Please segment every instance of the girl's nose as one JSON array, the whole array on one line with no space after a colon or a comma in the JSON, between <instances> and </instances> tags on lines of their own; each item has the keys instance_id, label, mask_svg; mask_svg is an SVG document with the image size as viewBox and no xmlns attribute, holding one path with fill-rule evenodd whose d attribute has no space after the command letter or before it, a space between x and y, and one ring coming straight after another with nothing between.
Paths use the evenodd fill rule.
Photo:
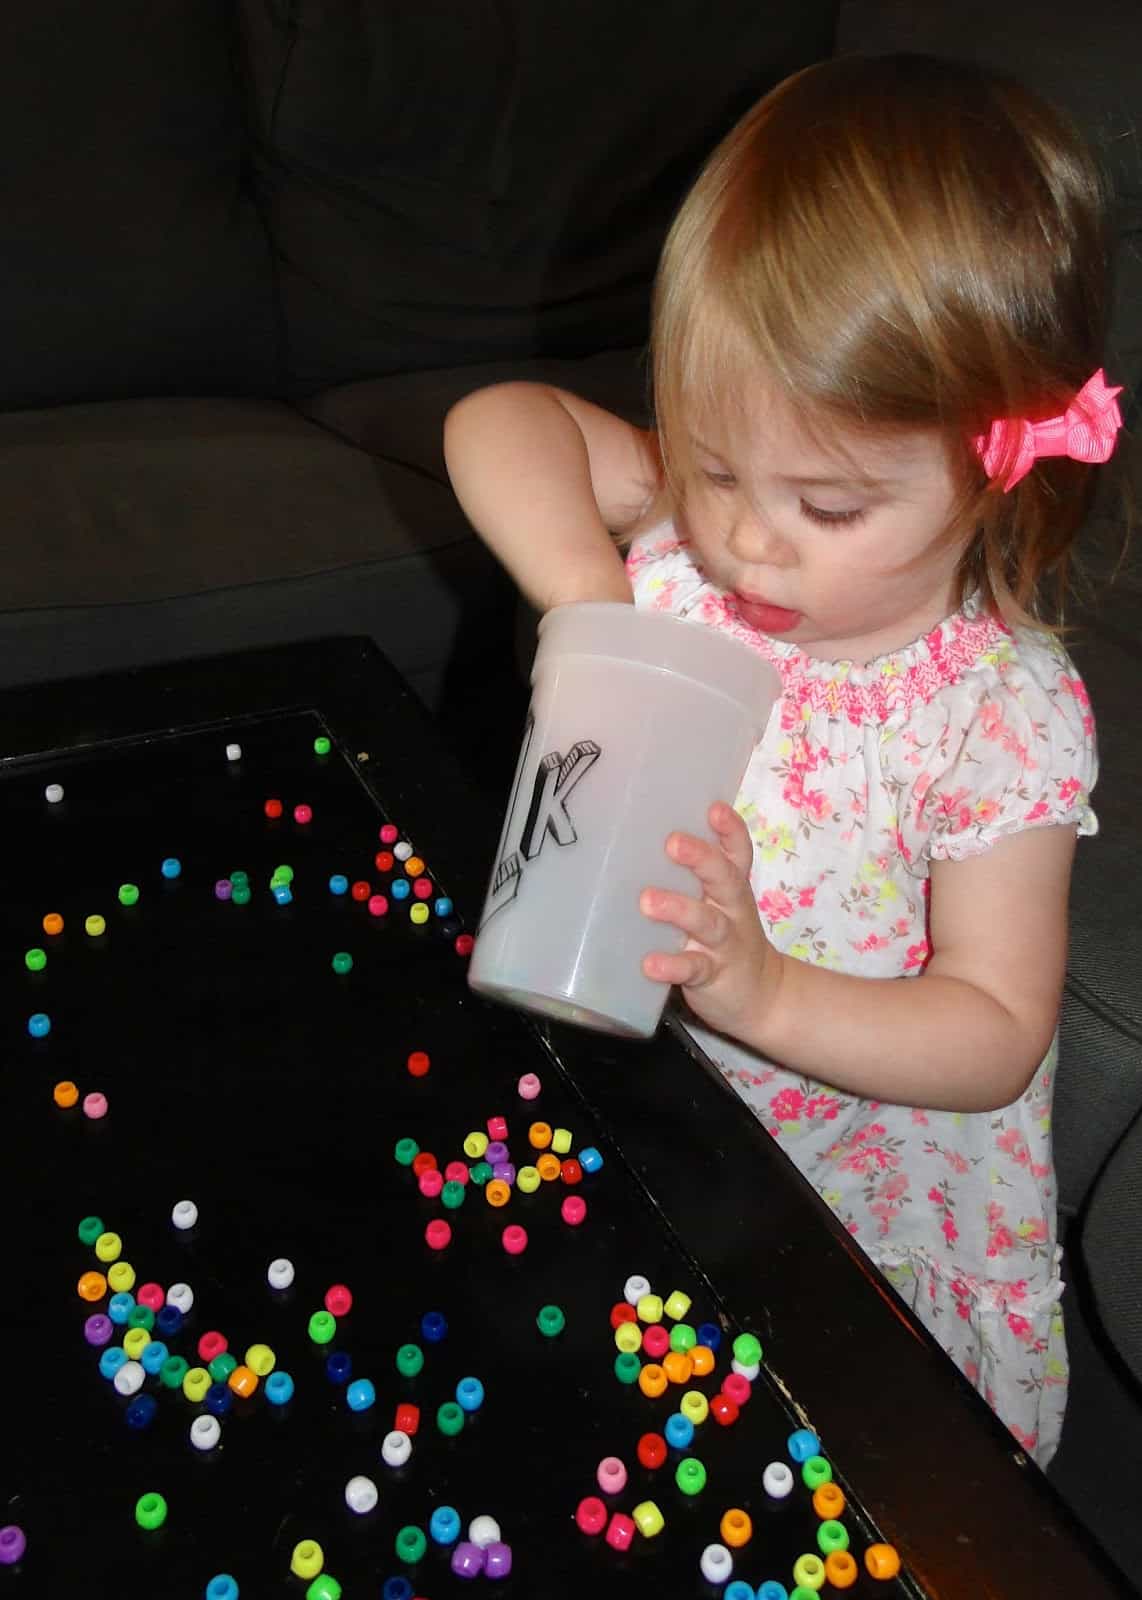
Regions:
<instances>
[{"instance_id":1,"label":"girl's nose","mask_svg":"<svg viewBox=\"0 0 1142 1600\"><path fill-rule=\"evenodd\" d=\"M766 519L751 509L742 509L727 534L727 548L732 556L744 564L779 566L788 565L790 558L789 546Z\"/></svg>"}]
</instances>

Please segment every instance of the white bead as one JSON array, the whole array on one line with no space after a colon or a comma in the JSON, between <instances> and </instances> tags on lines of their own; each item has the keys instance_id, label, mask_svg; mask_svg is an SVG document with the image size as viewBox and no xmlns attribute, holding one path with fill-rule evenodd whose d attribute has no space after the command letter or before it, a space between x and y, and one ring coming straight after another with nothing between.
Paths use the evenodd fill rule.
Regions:
<instances>
[{"instance_id":1,"label":"white bead","mask_svg":"<svg viewBox=\"0 0 1142 1600\"><path fill-rule=\"evenodd\" d=\"M734 1357L731 1362L732 1370L752 1383L756 1380L760 1372L760 1363L743 1364Z\"/></svg>"},{"instance_id":2,"label":"white bead","mask_svg":"<svg viewBox=\"0 0 1142 1600\"><path fill-rule=\"evenodd\" d=\"M288 1288L293 1283L295 1274L294 1267L291 1261L287 1258L275 1258L269 1265L267 1272L268 1281L271 1287L276 1290L282 1290Z\"/></svg>"},{"instance_id":3,"label":"white bead","mask_svg":"<svg viewBox=\"0 0 1142 1600\"><path fill-rule=\"evenodd\" d=\"M194 1419L190 1429L190 1441L193 1447L201 1451L212 1450L218 1443L221 1436L221 1426L217 1417L211 1414L203 1414Z\"/></svg>"},{"instance_id":4,"label":"white bead","mask_svg":"<svg viewBox=\"0 0 1142 1600\"><path fill-rule=\"evenodd\" d=\"M189 1200L181 1200L172 1208L171 1219L173 1224L177 1229L185 1231L193 1227L198 1219L198 1209L195 1203Z\"/></svg>"},{"instance_id":5,"label":"white bead","mask_svg":"<svg viewBox=\"0 0 1142 1600\"><path fill-rule=\"evenodd\" d=\"M784 1498L790 1494L794 1485L794 1479L791 1469L784 1462L774 1461L767 1466L763 1474L763 1488L768 1495L774 1498Z\"/></svg>"},{"instance_id":6,"label":"white bead","mask_svg":"<svg viewBox=\"0 0 1142 1600\"><path fill-rule=\"evenodd\" d=\"M633 1306L637 1306L638 1301L651 1293L651 1285L645 1277L638 1275L633 1275L627 1279L624 1289L624 1300Z\"/></svg>"},{"instance_id":7,"label":"white bead","mask_svg":"<svg viewBox=\"0 0 1142 1600\"><path fill-rule=\"evenodd\" d=\"M58 783L50 783L45 790L45 798L49 803L54 804L61 802L64 797L64 787Z\"/></svg>"},{"instance_id":8,"label":"white bead","mask_svg":"<svg viewBox=\"0 0 1142 1600\"><path fill-rule=\"evenodd\" d=\"M412 845L406 841L400 841L394 847L393 852L394 856L397 860L404 861L410 858L413 853Z\"/></svg>"},{"instance_id":9,"label":"white bead","mask_svg":"<svg viewBox=\"0 0 1142 1600\"><path fill-rule=\"evenodd\" d=\"M172 1306L184 1316L188 1315L194 1304L194 1294L190 1284L179 1282L170 1286L166 1293L166 1302Z\"/></svg>"},{"instance_id":10,"label":"white bead","mask_svg":"<svg viewBox=\"0 0 1142 1600\"><path fill-rule=\"evenodd\" d=\"M242 756L242 748L240 744L232 742L227 744L226 749L226 757L228 761L233 762L240 760Z\"/></svg>"},{"instance_id":11,"label":"white bead","mask_svg":"<svg viewBox=\"0 0 1142 1600\"><path fill-rule=\"evenodd\" d=\"M358 1514L366 1514L374 1508L378 1501L378 1490L375 1482L366 1476L359 1475L350 1479L346 1485L344 1493L346 1503L352 1511Z\"/></svg>"},{"instance_id":12,"label":"white bead","mask_svg":"<svg viewBox=\"0 0 1142 1600\"><path fill-rule=\"evenodd\" d=\"M720 1543L712 1543L703 1550L700 1560L700 1569L703 1577L711 1584L722 1584L728 1581L733 1569L733 1561L729 1549Z\"/></svg>"},{"instance_id":13,"label":"white bead","mask_svg":"<svg viewBox=\"0 0 1142 1600\"><path fill-rule=\"evenodd\" d=\"M412 1453L412 1443L408 1434L401 1430L393 1430L385 1436L381 1448L382 1459L389 1467L401 1467L408 1461Z\"/></svg>"},{"instance_id":14,"label":"white bead","mask_svg":"<svg viewBox=\"0 0 1142 1600\"><path fill-rule=\"evenodd\" d=\"M468 1535L469 1541L482 1549L486 1549L491 1544L500 1542L501 1532L498 1522L491 1516L487 1514L482 1514L474 1518L469 1526Z\"/></svg>"},{"instance_id":15,"label":"white bead","mask_svg":"<svg viewBox=\"0 0 1142 1600\"><path fill-rule=\"evenodd\" d=\"M127 1396L134 1395L142 1386L145 1380L146 1374L141 1363L129 1359L116 1372L113 1380L116 1391L121 1394Z\"/></svg>"}]
</instances>

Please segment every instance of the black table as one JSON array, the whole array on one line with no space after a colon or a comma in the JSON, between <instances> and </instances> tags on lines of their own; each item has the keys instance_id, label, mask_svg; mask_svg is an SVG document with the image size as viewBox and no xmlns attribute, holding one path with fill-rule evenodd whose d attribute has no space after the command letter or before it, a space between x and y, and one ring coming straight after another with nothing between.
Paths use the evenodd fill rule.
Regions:
<instances>
[{"instance_id":1,"label":"black table","mask_svg":"<svg viewBox=\"0 0 1142 1600\"><path fill-rule=\"evenodd\" d=\"M382 1594L385 1578L404 1572L428 1598L473 1591L434 1544L419 1564L402 1566L393 1549L395 1530L454 1504L464 1520L492 1513L513 1548L514 1572L474 1593L712 1596L696 1554L717 1537L722 1512L746 1506L755 1522L734 1570L756 1586L765 1576L791 1585L792 1558L811 1549L818 1520L800 1483L788 1502L771 1502L760 1489L764 1464L786 1458L785 1439L799 1425L817 1432L849 1502L843 1518L857 1559L877 1539L892 1541L906 1564L896 1582L873 1582L861 1565L853 1595L1004 1596L1004 1600L1130 1593L1042 1477L869 1265L776 1146L670 1021L653 1042L638 1045L522 1017L473 996L456 932L478 915L500 819L500 797L480 796L451 761L430 722L375 647L352 639L299 646L0 695L1 1210L8 1230L8 1293L0 1341L7 1376L0 1523L19 1523L29 1539L19 1566L0 1566L0 1595L203 1594L212 1575L233 1572L246 1595L305 1594L289 1553L300 1539L318 1539L347 1596ZM238 1357L264 1340L297 1383L287 1406L269 1404L263 1386L222 1419L222 1445L198 1453L187 1440L198 1406L147 1379L158 1403L152 1423L133 1429L84 1332L76 1280L98 1264L76 1225L92 1213L120 1235L141 1279L191 1282L196 1301L184 1327L167 1343L197 1365L195 1345L208 1328L226 1331ZM660 1431L679 1394L657 1400L618 1382L609 1313L628 1276L643 1272L663 1295L677 1288L691 1296L689 1320L758 1333L767 1363L739 1420L724 1430L708 1420L664 1468L640 1467L634 1443L644 1431ZM502 1112L518 1167L536 1117L597 1148L605 1165L575 1187L589 1215L580 1228L561 1220L559 1181L496 1210L471 1183L459 1211L422 1196L394 1142L404 1135L450 1160L468 1131ZM631 1469L613 1507L659 1504L667 1526L656 1538L638 1537L625 1555L576 1530L581 1497L595 1493L594 1466L607 1453ZM426 863L429 922L415 928L372 857L386 820ZM422 1409L408 1466L394 1470L378 1459L396 1404L413 1400ZM314 1345L306 1326L327 1287L349 1284L355 1301L330 1347ZM487 1397L456 1438L434 1424L458 1377L477 1376ZM326 1372L330 1349L375 1383L376 1405L353 1412ZM375 917L327 876L333 869L390 890L386 916ZM103 1089L110 1100L103 1120L52 1102L54 1084ZM363 1472L379 1485L380 1504L364 1518L349 1512L342 1487ZM684 1497L674 1485L679 1453L699 1456L710 1469L702 1494ZM214 898L222 876L249 869L253 900L244 907ZM158 1532L138 1529L136 1501L159 1491L171 1509ZM290 1256L298 1270L293 1288L275 1293L266 1282L267 1261ZM291 904L276 904L267 874L280 861L296 868ZM393 1353L420 1342L426 1359L418 1377L401 1377ZM546 1338L535 1325L543 1304L567 1312L564 1332ZM525 1224L529 1248L510 1257L499 1247L506 1223ZM435 1253L424 1243L431 1219L451 1218L452 1243ZM449 1323L438 1345L420 1335L420 1315L439 1309ZM199 1221L184 1233L170 1224L172 1205L190 1198ZM535 1070L545 1083L531 1106L516 1096L519 1076ZM47 1037L31 1038L29 1014L52 1017ZM40 917L58 909L64 933L45 936ZM405 1067L413 1050L431 1058L427 1077ZM26 969L25 952L46 947L47 967ZM333 973L335 950L354 956L351 972ZM84 917L101 912L106 932L88 935ZM135 882L138 904L123 906L119 884ZM45 800L45 784L63 783L62 803ZM314 735L328 734L333 750L315 756ZM313 820L293 820L292 807L312 804Z\"/></svg>"}]
</instances>

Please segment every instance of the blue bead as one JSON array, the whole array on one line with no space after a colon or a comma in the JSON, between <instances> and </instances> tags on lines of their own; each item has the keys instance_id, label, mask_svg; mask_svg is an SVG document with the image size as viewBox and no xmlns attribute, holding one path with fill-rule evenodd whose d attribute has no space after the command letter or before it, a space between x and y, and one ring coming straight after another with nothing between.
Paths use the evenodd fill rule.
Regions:
<instances>
[{"instance_id":1,"label":"blue bead","mask_svg":"<svg viewBox=\"0 0 1142 1600\"><path fill-rule=\"evenodd\" d=\"M99 1362L99 1371L104 1378L111 1380L128 1359L126 1352L121 1346L108 1346L101 1354Z\"/></svg>"},{"instance_id":2,"label":"blue bead","mask_svg":"<svg viewBox=\"0 0 1142 1600\"><path fill-rule=\"evenodd\" d=\"M697 1338L698 1344L708 1348L713 1352L717 1352L722 1342L722 1335L720 1327L716 1323L706 1322L700 1325L697 1330Z\"/></svg>"},{"instance_id":3,"label":"blue bead","mask_svg":"<svg viewBox=\"0 0 1142 1600\"><path fill-rule=\"evenodd\" d=\"M293 898L292 891L288 884L280 884L272 888L273 897L278 905L285 905L291 903Z\"/></svg>"},{"instance_id":4,"label":"blue bead","mask_svg":"<svg viewBox=\"0 0 1142 1600\"><path fill-rule=\"evenodd\" d=\"M452 1506L442 1505L433 1511L429 1524L429 1534L434 1541L443 1545L449 1545L455 1542L459 1536L462 1523L459 1514Z\"/></svg>"},{"instance_id":5,"label":"blue bead","mask_svg":"<svg viewBox=\"0 0 1142 1600\"><path fill-rule=\"evenodd\" d=\"M483 1403L485 1396L484 1386L479 1379L472 1377L466 1377L458 1382L456 1390L456 1398L458 1403L465 1412L469 1413L477 1411Z\"/></svg>"},{"instance_id":6,"label":"blue bead","mask_svg":"<svg viewBox=\"0 0 1142 1600\"><path fill-rule=\"evenodd\" d=\"M352 1363L350 1355L345 1352L332 1352L326 1359L325 1367L327 1376L331 1382L338 1385L347 1383L351 1375Z\"/></svg>"},{"instance_id":7,"label":"blue bead","mask_svg":"<svg viewBox=\"0 0 1142 1600\"><path fill-rule=\"evenodd\" d=\"M390 1577L386 1580L382 1588L382 1600L413 1600L414 1590L410 1581L402 1575Z\"/></svg>"},{"instance_id":8,"label":"blue bead","mask_svg":"<svg viewBox=\"0 0 1142 1600\"><path fill-rule=\"evenodd\" d=\"M795 1431L788 1437L787 1446L790 1457L796 1462L801 1463L820 1452L820 1442L818 1436L810 1430L802 1428Z\"/></svg>"},{"instance_id":9,"label":"blue bead","mask_svg":"<svg viewBox=\"0 0 1142 1600\"><path fill-rule=\"evenodd\" d=\"M146 1373L152 1375L157 1374L160 1368L169 1356L169 1350L163 1342L158 1340L153 1340L144 1347L139 1359Z\"/></svg>"},{"instance_id":10,"label":"blue bead","mask_svg":"<svg viewBox=\"0 0 1142 1600\"><path fill-rule=\"evenodd\" d=\"M391 885L390 892L394 900L403 900L409 897L411 890L411 886L407 879L394 879Z\"/></svg>"},{"instance_id":11,"label":"blue bead","mask_svg":"<svg viewBox=\"0 0 1142 1600\"><path fill-rule=\"evenodd\" d=\"M370 1380L362 1378L355 1380L349 1384L346 1394L347 1403L350 1409L356 1412L367 1410L373 1406L376 1398L374 1385Z\"/></svg>"},{"instance_id":12,"label":"blue bead","mask_svg":"<svg viewBox=\"0 0 1142 1600\"><path fill-rule=\"evenodd\" d=\"M140 1393L135 1396L125 1413L126 1424L132 1429L141 1431L149 1426L153 1420L157 1410L157 1401L150 1393Z\"/></svg>"},{"instance_id":13,"label":"blue bead","mask_svg":"<svg viewBox=\"0 0 1142 1600\"><path fill-rule=\"evenodd\" d=\"M329 890L335 895L343 895L348 891L349 885L349 880L344 874L333 874L329 880Z\"/></svg>"},{"instance_id":14,"label":"blue bead","mask_svg":"<svg viewBox=\"0 0 1142 1600\"><path fill-rule=\"evenodd\" d=\"M597 1171L604 1165L602 1156L596 1147L587 1147L580 1151L578 1158L582 1170L586 1173L592 1173Z\"/></svg>"},{"instance_id":15,"label":"blue bead","mask_svg":"<svg viewBox=\"0 0 1142 1600\"><path fill-rule=\"evenodd\" d=\"M174 1337L180 1330L183 1320L182 1313L173 1305L164 1305L159 1311L156 1317L156 1330L164 1340Z\"/></svg>"},{"instance_id":16,"label":"blue bead","mask_svg":"<svg viewBox=\"0 0 1142 1600\"><path fill-rule=\"evenodd\" d=\"M268 1402L275 1405L284 1405L293 1397L295 1386L292 1377L285 1371L278 1369L271 1373L266 1380L264 1392Z\"/></svg>"},{"instance_id":17,"label":"blue bead","mask_svg":"<svg viewBox=\"0 0 1142 1600\"><path fill-rule=\"evenodd\" d=\"M120 1325L125 1324L131 1311L136 1303L133 1295L128 1292L116 1292L110 1299L107 1313L113 1323Z\"/></svg>"},{"instance_id":18,"label":"blue bead","mask_svg":"<svg viewBox=\"0 0 1142 1600\"><path fill-rule=\"evenodd\" d=\"M51 1031L51 1021L48 1015L42 1012L33 1014L28 1018L27 1029L31 1037L40 1038L44 1037Z\"/></svg>"},{"instance_id":19,"label":"blue bead","mask_svg":"<svg viewBox=\"0 0 1142 1600\"><path fill-rule=\"evenodd\" d=\"M206 1393L204 1401L206 1408L213 1416L220 1417L226 1415L232 1407L233 1401L233 1395L227 1384L215 1382L211 1384Z\"/></svg>"},{"instance_id":20,"label":"blue bead","mask_svg":"<svg viewBox=\"0 0 1142 1600\"><path fill-rule=\"evenodd\" d=\"M694 1425L683 1413L676 1413L667 1418L664 1428L664 1434L667 1444L672 1447L682 1449L690 1445L694 1436Z\"/></svg>"},{"instance_id":21,"label":"blue bead","mask_svg":"<svg viewBox=\"0 0 1142 1600\"><path fill-rule=\"evenodd\" d=\"M237 1582L230 1574L219 1574L209 1580L205 1592L205 1600L239 1600L239 1587Z\"/></svg>"},{"instance_id":22,"label":"blue bead","mask_svg":"<svg viewBox=\"0 0 1142 1600\"><path fill-rule=\"evenodd\" d=\"M770 1579L763 1582L757 1590L756 1600L789 1600L787 1588L777 1580Z\"/></svg>"},{"instance_id":23,"label":"blue bead","mask_svg":"<svg viewBox=\"0 0 1142 1600\"><path fill-rule=\"evenodd\" d=\"M161 866L162 875L165 879L172 880L180 876L182 868L181 863L178 858L168 857L163 860Z\"/></svg>"},{"instance_id":24,"label":"blue bead","mask_svg":"<svg viewBox=\"0 0 1142 1600\"><path fill-rule=\"evenodd\" d=\"M750 1584L740 1579L733 1579L723 1592L723 1600L754 1600L754 1592Z\"/></svg>"},{"instance_id":25,"label":"blue bead","mask_svg":"<svg viewBox=\"0 0 1142 1600\"><path fill-rule=\"evenodd\" d=\"M440 896L434 902L434 911L437 916L443 918L448 917L451 913L453 909L453 903L451 899L445 896Z\"/></svg>"},{"instance_id":26,"label":"blue bead","mask_svg":"<svg viewBox=\"0 0 1142 1600\"><path fill-rule=\"evenodd\" d=\"M443 1314L435 1311L430 1311L423 1315L420 1326L422 1338L429 1343L441 1342L446 1336L448 1329L446 1319Z\"/></svg>"}]
</instances>

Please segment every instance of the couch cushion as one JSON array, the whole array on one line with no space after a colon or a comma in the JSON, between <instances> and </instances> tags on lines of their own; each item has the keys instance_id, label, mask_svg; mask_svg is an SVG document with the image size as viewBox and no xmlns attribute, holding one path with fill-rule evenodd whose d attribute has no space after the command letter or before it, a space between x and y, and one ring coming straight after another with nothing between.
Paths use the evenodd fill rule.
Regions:
<instances>
[{"instance_id":1,"label":"couch cushion","mask_svg":"<svg viewBox=\"0 0 1142 1600\"><path fill-rule=\"evenodd\" d=\"M271 267L266 236L245 184L232 0L119 0L108 6L85 0L7 0L0 54L0 146L4 151L4 247L0 262L0 409L152 393L271 392L276 379L276 334Z\"/></svg>"}]
</instances>

